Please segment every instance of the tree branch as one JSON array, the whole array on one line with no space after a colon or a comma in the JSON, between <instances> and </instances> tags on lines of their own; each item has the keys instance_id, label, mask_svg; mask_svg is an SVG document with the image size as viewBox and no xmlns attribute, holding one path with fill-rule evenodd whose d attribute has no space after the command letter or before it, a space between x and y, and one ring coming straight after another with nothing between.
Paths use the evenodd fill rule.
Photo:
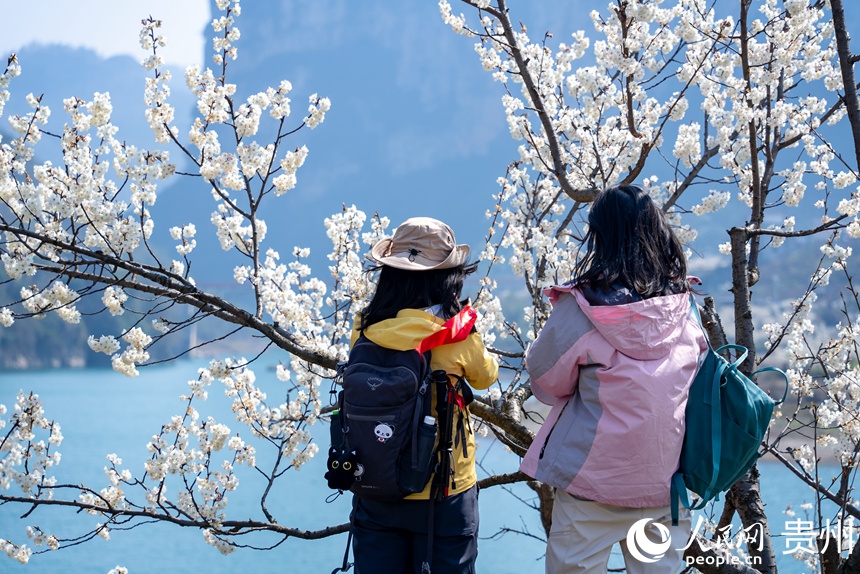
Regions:
<instances>
[{"instance_id":1,"label":"tree branch","mask_svg":"<svg viewBox=\"0 0 860 574\"><path fill-rule=\"evenodd\" d=\"M287 536L307 540L316 540L349 531L349 524L342 524L317 530L309 530L287 527L276 523L251 520L226 520L217 526L204 520L196 520L178 517L146 510L125 509L89 504L74 500L38 499L5 495L0 495L0 503L18 503L36 506L57 506L74 508L80 511L93 511L113 519L121 517L140 518L173 524L177 526L193 528L208 529L220 534L233 536L250 531L271 531Z\"/></svg>"},{"instance_id":2,"label":"tree branch","mask_svg":"<svg viewBox=\"0 0 860 574\"><path fill-rule=\"evenodd\" d=\"M567 166L563 161L561 155L561 148L551 120L544 105L542 96L538 89L535 81L528 69L528 63L525 59L519 47L508 12L505 0L498 0L498 18L504 30L504 35L510 46L510 52L515 62L528 93L533 107L537 114L544 132L553 162L552 167L553 174L561 187L568 196L575 201L590 202L596 195L598 190L594 189L586 190L577 190L573 188L567 178Z\"/></svg>"},{"instance_id":3,"label":"tree branch","mask_svg":"<svg viewBox=\"0 0 860 574\"><path fill-rule=\"evenodd\" d=\"M860 103L858 103L858 95L855 83L853 67L853 61L849 45L849 35L847 31L842 0L831 0L831 5L837 50L845 93L845 102L853 139L856 165L855 169L860 170Z\"/></svg>"},{"instance_id":4,"label":"tree branch","mask_svg":"<svg viewBox=\"0 0 860 574\"><path fill-rule=\"evenodd\" d=\"M336 368L336 358L308 350L288 332L277 324L269 324L253 314L221 298L203 291L181 277L163 269L151 268L139 263L81 247L77 244L70 244L26 230L0 223L0 231L36 239L53 246L92 259L92 264L104 268L119 268L138 278L143 278L155 284L151 286L132 279L107 278L101 275L75 271L65 266L41 264L37 268L59 275L91 281L95 283L114 285L132 290L169 298L179 303L188 304L228 322L250 328L269 338L281 348L305 361L332 370Z\"/></svg>"}]
</instances>

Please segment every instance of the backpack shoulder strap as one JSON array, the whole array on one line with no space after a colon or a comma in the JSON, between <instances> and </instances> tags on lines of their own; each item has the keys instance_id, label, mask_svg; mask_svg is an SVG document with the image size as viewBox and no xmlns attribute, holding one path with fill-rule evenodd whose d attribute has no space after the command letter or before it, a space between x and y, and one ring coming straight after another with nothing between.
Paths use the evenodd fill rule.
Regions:
<instances>
[{"instance_id":1,"label":"backpack shoulder strap","mask_svg":"<svg viewBox=\"0 0 860 574\"><path fill-rule=\"evenodd\" d=\"M690 302L698 323L704 334L708 347L707 353L713 354L718 363L709 384L710 405L711 409L711 440L712 474L710 483L702 497L700 504L695 506L691 504L688 498L681 473L675 473L670 484L670 501L672 521L673 526L678 524L678 500L689 509L702 509L714 495L713 491L719 474L722 445L722 428L720 392L720 380L723 372L727 366L717 353L725 347L722 347L716 351L712 347L702 323L698 308L692 293L690 293ZM741 363L746 356L745 352L735 366ZM703 368L705 364L701 364L698 369ZM731 347L739 347L732 344ZM745 348L741 347L746 352Z\"/></svg>"}]
</instances>

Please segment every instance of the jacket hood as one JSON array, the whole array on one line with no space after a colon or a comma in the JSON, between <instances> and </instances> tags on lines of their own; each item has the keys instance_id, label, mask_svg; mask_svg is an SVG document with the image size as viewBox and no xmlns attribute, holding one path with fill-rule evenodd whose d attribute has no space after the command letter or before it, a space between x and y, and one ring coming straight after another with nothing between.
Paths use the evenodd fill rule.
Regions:
<instances>
[{"instance_id":1,"label":"jacket hood","mask_svg":"<svg viewBox=\"0 0 860 574\"><path fill-rule=\"evenodd\" d=\"M689 294L685 293L654 297L630 303L617 305L591 305L579 289L571 285L550 287L546 292L553 304L562 293L569 293L575 297L580 308L595 328L612 347L628 356L638 360L652 360L665 356L678 342L683 333L683 328L689 315L690 307Z\"/></svg>"},{"instance_id":2,"label":"jacket hood","mask_svg":"<svg viewBox=\"0 0 860 574\"><path fill-rule=\"evenodd\" d=\"M373 342L385 348L397 350L407 350L415 348L418 344L430 335L441 330L444 324L444 320L424 311L413 309L402 309L395 318L384 320L374 324L364 330L364 335ZM357 314L355 319L353 333L353 345L358 336L358 323L360 318Z\"/></svg>"}]
</instances>

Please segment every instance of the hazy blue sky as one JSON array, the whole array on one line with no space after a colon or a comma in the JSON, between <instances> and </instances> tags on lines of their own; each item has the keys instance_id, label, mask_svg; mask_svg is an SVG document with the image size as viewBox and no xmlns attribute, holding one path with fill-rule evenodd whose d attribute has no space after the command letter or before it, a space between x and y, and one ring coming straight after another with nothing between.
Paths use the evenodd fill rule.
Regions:
<instances>
[{"instance_id":1,"label":"hazy blue sky","mask_svg":"<svg viewBox=\"0 0 860 574\"><path fill-rule=\"evenodd\" d=\"M70 2L66 0L43 0L36 2L6 1L2 2L3 17L0 21L0 54L5 55L29 44L60 44L93 49L100 57L108 57L124 54L139 59L142 53L138 40L141 18L150 15L163 21L163 30L170 43L170 49L164 52L167 63L184 66L194 63L203 63L204 29L210 20L209 0L145 0L141 1L89 0L82 2Z\"/></svg>"}]
</instances>

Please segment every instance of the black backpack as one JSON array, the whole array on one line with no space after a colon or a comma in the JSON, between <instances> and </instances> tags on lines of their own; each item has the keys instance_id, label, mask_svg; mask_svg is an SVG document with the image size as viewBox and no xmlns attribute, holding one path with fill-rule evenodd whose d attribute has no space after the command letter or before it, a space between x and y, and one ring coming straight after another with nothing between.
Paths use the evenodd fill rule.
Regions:
<instances>
[{"instance_id":1,"label":"black backpack","mask_svg":"<svg viewBox=\"0 0 860 574\"><path fill-rule=\"evenodd\" d=\"M402 351L380 347L363 335L358 338L350 353L348 361L339 368L338 381L344 388L338 395L337 410L332 413L331 440L325 477L330 488L351 491L358 496L380 500L398 500L410 494L422 491L427 485L434 466L434 448L437 442L437 422L431 411L431 394L436 382L448 382L445 371L430 371L430 348L464 340L472 330L476 317L475 311L467 307L413 349Z\"/></svg>"}]
</instances>

